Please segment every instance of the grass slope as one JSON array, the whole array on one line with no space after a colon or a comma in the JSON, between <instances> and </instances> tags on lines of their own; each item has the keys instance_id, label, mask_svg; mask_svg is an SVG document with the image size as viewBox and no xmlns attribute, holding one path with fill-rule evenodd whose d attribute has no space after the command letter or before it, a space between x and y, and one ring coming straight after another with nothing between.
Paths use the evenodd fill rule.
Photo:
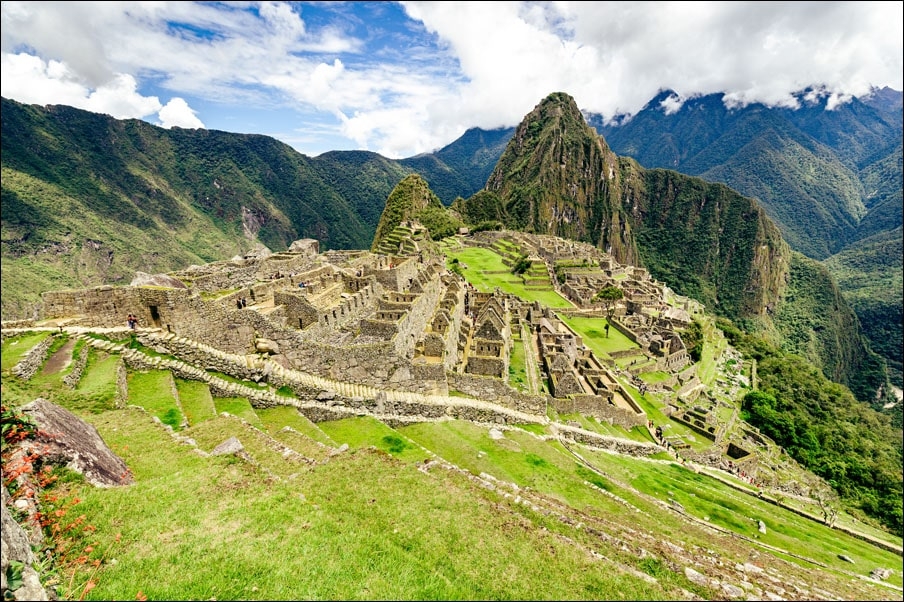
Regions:
<instances>
[{"instance_id":1,"label":"grass slope","mask_svg":"<svg viewBox=\"0 0 904 602\"><path fill-rule=\"evenodd\" d=\"M40 394L71 409L94 426L135 477L133 486L97 489L70 475L43 495L44 511L70 527L57 540L57 571L62 597L68 599L433 599L720 599L744 590L749 597L777 596L787 599L888 599L901 594L901 571L895 571L885 585L863 579L873 568L900 566L900 557L742 491L742 487L667 460L641 459L586 448L552 437L545 428L495 430L460 420L392 427L366 416L313 424L299 418L295 408L255 409L245 400L224 400L257 420L209 414L183 431L172 431L153 418L180 404L204 406L205 392L159 371L127 371L128 399L116 406L117 356L93 353L77 388L69 392L51 381L60 371L23 381L9 372L25 346L39 338L28 334L3 341L3 401L17 407ZM206 452L233 435L243 443L244 454L215 456L198 453L188 438ZM348 448L330 451L295 426ZM317 458L292 444L322 451ZM277 441L268 432L293 434Z\"/></svg>"}]
</instances>

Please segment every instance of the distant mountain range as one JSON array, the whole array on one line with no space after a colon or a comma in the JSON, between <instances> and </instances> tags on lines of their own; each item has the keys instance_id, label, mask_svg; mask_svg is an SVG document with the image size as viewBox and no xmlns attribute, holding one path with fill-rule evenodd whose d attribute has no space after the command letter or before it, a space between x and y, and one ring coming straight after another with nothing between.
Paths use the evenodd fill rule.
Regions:
<instances>
[{"instance_id":1,"label":"distant mountain range","mask_svg":"<svg viewBox=\"0 0 904 602\"><path fill-rule=\"evenodd\" d=\"M884 366L862 337L859 322L824 267L784 240L783 222L771 217L768 202L714 181L709 172L721 166L739 164L740 150L716 165L716 149L741 135L717 136L710 125L685 161L708 169L702 178L654 167L609 145L609 136L622 141L628 130L664 113L652 101L642 113L601 139L567 94L556 93L543 100L516 128L488 131L474 129L438 152L396 161L365 151L337 151L310 158L269 137L202 130L165 130L138 120L120 120L63 106L37 107L2 99L2 189L3 319L26 316L42 291L105 284L127 284L136 270L155 274L238 254L260 244L279 251L300 237L318 238L324 248L371 248L389 195L405 176L418 173L455 218L472 225L490 221L507 227L590 241L613 253L619 261L640 263L679 292L701 299L712 310L750 328L764 331L821 367L830 378L848 385L862 400L888 393ZM871 104L857 104L873 136L833 159L830 145L781 129L765 109L749 108L751 117L723 120L749 124L724 130L753 132L756 124L773 124L746 149L750 173L757 164L751 148L783 149L768 155L774 163L792 146L771 147L761 141L790 140L822 161L797 171L765 168L779 182L810 173L809 190L822 190L811 201L826 200L826 224L843 229L847 246L860 240L881 246L896 218L900 234L900 185L896 212L884 169L894 171L894 148L881 142L895 124ZM814 113L809 122L825 141L843 138ZM864 182L873 182L872 197L856 196L865 185L845 172L860 164ZM872 211L876 214L869 238L852 235ZM840 194L830 197L822 176L832 177ZM653 142L642 142L637 148L655 148ZM676 150L691 143L674 142Z\"/></svg>"}]
</instances>

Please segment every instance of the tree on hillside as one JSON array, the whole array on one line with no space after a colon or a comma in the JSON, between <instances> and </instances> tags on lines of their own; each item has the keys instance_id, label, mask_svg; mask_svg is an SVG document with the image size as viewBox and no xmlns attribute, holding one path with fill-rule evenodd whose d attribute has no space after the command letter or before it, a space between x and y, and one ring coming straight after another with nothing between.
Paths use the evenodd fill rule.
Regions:
<instances>
[{"instance_id":1,"label":"tree on hillside","mask_svg":"<svg viewBox=\"0 0 904 602\"><path fill-rule=\"evenodd\" d=\"M610 285L604 287L594 295L592 300L602 302L604 306L607 318L606 331L606 335L608 338L609 330L609 325L616 309L616 303L624 297L623 289Z\"/></svg>"}]
</instances>

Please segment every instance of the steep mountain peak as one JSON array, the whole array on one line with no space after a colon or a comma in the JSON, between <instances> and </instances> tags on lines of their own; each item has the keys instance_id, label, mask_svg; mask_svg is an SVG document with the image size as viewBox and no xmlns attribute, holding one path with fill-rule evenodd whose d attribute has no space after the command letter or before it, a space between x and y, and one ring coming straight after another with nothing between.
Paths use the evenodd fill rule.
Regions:
<instances>
[{"instance_id":1,"label":"steep mountain peak","mask_svg":"<svg viewBox=\"0 0 904 602\"><path fill-rule=\"evenodd\" d=\"M426 180L418 174L410 174L399 182L388 197L377 227L371 248L376 253L383 241L403 222L414 221L420 222L435 237L452 233L460 226L446 211L436 194L432 192Z\"/></svg>"},{"instance_id":2,"label":"steep mountain peak","mask_svg":"<svg viewBox=\"0 0 904 602\"><path fill-rule=\"evenodd\" d=\"M511 228L588 242L613 253L620 261L633 262L636 258L630 233L621 220L616 204L608 198L610 186L618 178L617 159L605 142L587 123L573 98L566 93L555 92L543 99L519 124L489 179L485 190L498 196L499 204L506 216L506 225ZM468 202L461 205L463 216L469 217Z\"/></svg>"}]
</instances>

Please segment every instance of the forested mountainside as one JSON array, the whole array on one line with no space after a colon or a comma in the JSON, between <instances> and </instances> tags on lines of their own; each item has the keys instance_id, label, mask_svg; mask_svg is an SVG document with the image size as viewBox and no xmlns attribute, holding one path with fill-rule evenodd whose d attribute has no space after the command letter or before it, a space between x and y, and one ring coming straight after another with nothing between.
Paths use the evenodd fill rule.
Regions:
<instances>
[{"instance_id":1,"label":"forested mountainside","mask_svg":"<svg viewBox=\"0 0 904 602\"><path fill-rule=\"evenodd\" d=\"M755 104L737 110L726 107L722 93L687 100L678 111L667 111L662 104L676 94L664 90L632 118L622 123L603 124L597 115L588 115L589 122L603 135L616 153L634 158L646 168L662 167L724 183L747 196L755 197L779 226L790 246L815 259L823 260L861 237L858 227L872 209L884 203L887 194L894 194L893 188L866 190L859 173L900 156L901 136L901 113L888 110L884 105L871 106L857 98L828 111L825 97L810 100L806 92L800 95L800 109L770 108ZM893 222L901 223L902 210L899 204Z\"/></svg>"},{"instance_id":2,"label":"forested mountainside","mask_svg":"<svg viewBox=\"0 0 904 602\"><path fill-rule=\"evenodd\" d=\"M3 318L24 316L43 290L106 284L127 284L137 270L154 274L246 252L258 243L280 251L296 238L316 237L324 248L370 248L386 200L396 184L411 171L400 163L369 152L334 152L312 159L271 138L204 130L162 129L134 119L123 121L67 107L28 106L4 99L2 112L3 290ZM774 302L795 303L783 293L790 263L786 244L757 204L726 187L669 171L645 170L631 159L619 158L587 124L570 95L556 92L543 101L522 122L491 173L485 190L452 205L465 221L475 225L492 213L511 228L552 233L592 242L613 253L620 261L641 263L679 292L697 297L718 314L765 329L779 342L782 336L771 320ZM799 331L819 322L821 329L811 335L822 343L791 347L856 391L881 391L885 373L852 373L872 352L864 345L855 320L842 320L823 326L823 316L830 312L810 304L805 311L790 312ZM451 146L438 153L461 164L482 164L489 155L478 143L502 143L504 131ZM868 378L868 385L858 386L855 379Z\"/></svg>"},{"instance_id":3,"label":"forested mountainside","mask_svg":"<svg viewBox=\"0 0 904 602\"><path fill-rule=\"evenodd\" d=\"M547 97L520 123L482 193L451 204L466 222L474 224L496 219L508 228L555 235L589 242L612 253L619 262L639 264L680 293L700 300L713 311L766 334L786 349L822 367L828 376L851 387L861 399L874 401L877 390L883 397L889 393L885 363L866 345L857 319L822 266L794 253L759 204L724 185L662 169L644 169L634 159L617 157L585 121L571 96L558 92Z\"/></svg>"},{"instance_id":4,"label":"forested mountainside","mask_svg":"<svg viewBox=\"0 0 904 602\"><path fill-rule=\"evenodd\" d=\"M284 249L295 239L307 237L319 239L323 248L368 248L388 193L409 170L374 153L345 153L340 161L332 152L313 159L270 137L203 130L163 129L139 120L121 120L64 106L37 107L2 99L2 219L3 287L2 314L5 319L26 314L41 291L101 284L127 284L136 271L155 273L241 254L261 243L274 250Z\"/></svg>"},{"instance_id":5,"label":"forested mountainside","mask_svg":"<svg viewBox=\"0 0 904 602\"><path fill-rule=\"evenodd\" d=\"M902 257L899 251L892 261L873 262L877 255L885 256L900 247L902 220L902 92L884 89L827 110L825 97L814 100L805 92L800 95L800 109L770 108L755 104L742 108L727 109L720 93L686 100L678 111L666 110L662 103L676 95L670 91L663 91L634 117L605 124L599 115L587 114L588 121L603 135L615 153L636 159L647 168L666 168L724 183L744 195L756 198L780 229L791 248L817 260L824 260L848 302L853 306L872 345L887 360L895 382L901 387L904 294L902 290Z\"/></svg>"}]
</instances>

